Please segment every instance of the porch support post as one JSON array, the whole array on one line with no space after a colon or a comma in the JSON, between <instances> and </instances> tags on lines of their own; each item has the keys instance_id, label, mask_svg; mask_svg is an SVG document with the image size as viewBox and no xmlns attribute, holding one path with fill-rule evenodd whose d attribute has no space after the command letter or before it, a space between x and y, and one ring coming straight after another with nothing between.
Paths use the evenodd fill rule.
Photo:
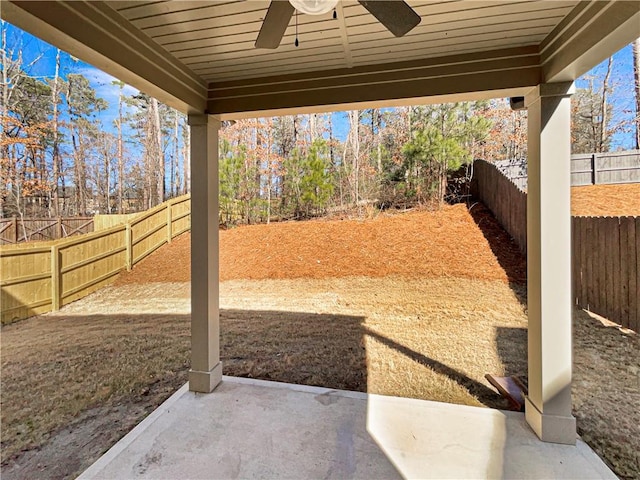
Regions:
<instances>
[{"instance_id":1,"label":"porch support post","mask_svg":"<svg viewBox=\"0 0 640 480\"><path fill-rule=\"evenodd\" d=\"M570 175L570 97L574 90L572 82L537 85L524 99L528 108L528 178L527 211L528 345L528 395L525 400L525 415L528 423L542 441L555 443L576 444L576 422L571 413L572 349Z\"/></svg>"},{"instance_id":2,"label":"porch support post","mask_svg":"<svg viewBox=\"0 0 640 480\"><path fill-rule=\"evenodd\" d=\"M220 383L222 376L222 368L219 351L219 249L218 200L218 131L221 123L218 118L208 115L189 115L188 120L191 136L191 351L191 369L189 373L189 390L207 393L212 391Z\"/></svg>"}]
</instances>

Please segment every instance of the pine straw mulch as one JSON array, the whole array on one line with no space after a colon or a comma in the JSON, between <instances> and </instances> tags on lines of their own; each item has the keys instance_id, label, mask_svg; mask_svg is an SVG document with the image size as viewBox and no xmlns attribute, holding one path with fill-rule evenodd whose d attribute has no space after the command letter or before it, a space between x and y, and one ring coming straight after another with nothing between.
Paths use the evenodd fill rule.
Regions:
<instances>
[{"instance_id":1,"label":"pine straw mulch","mask_svg":"<svg viewBox=\"0 0 640 480\"><path fill-rule=\"evenodd\" d=\"M640 183L633 184L597 185L574 187L571 190L571 211L573 216L640 216Z\"/></svg>"},{"instance_id":2,"label":"pine straw mulch","mask_svg":"<svg viewBox=\"0 0 640 480\"><path fill-rule=\"evenodd\" d=\"M383 277L394 275L410 278L450 277L521 283L526 282L526 264L518 248L484 205L477 203L468 210L465 204L446 206L437 211L416 211L400 214L381 214L374 219L362 220L292 222L245 226L220 232L220 281L243 279L249 280L299 278L339 278L348 276ZM133 270L118 277L117 285L153 282L190 282L190 233L175 239L170 248L158 250Z\"/></svg>"}]
</instances>

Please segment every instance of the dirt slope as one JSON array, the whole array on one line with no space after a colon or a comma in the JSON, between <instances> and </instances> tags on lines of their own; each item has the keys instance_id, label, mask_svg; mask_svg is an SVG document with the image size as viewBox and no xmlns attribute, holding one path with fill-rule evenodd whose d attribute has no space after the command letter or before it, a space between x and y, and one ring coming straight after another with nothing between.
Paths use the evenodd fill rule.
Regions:
<instances>
[{"instance_id":1,"label":"dirt slope","mask_svg":"<svg viewBox=\"0 0 640 480\"><path fill-rule=\"evenodd\" d=\"M526 279L526 264L517 247L484 206L477 203L469 212L464 204L445 207L437 212L421 211L392 215L382 215L370 220L292 222L238 227L220 233L220 281L238 279L337 278L350 276L383 277L394 275L410 278L450 277L523 283ZM190 235L186 234L154 253L132 271L119 277L117 284L156 282L190 282Z\"/></svg>"},{"instance_id":2,"label":"dirt slope","mask_svg":"<svg viewBox=\"0 0 640 480\"><path fill-rule=\"evenodd\" d=\"M640 183L633 184L601 185L596 185L577 187L571 188L571 207L572 215L581 216L640 216Z\"/></svg>"}]
</instances>

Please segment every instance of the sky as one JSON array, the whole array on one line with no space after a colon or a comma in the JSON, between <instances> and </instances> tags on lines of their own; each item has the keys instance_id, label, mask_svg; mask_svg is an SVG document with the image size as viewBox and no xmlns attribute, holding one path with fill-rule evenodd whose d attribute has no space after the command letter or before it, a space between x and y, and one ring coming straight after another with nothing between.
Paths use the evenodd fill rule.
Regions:
<instances>
[{"instance_id":1,"label":"sky","mask_svg":"<svg viewBox=\"0 0 640 480\"><path fill-rule=\"evenodd\" d=\"M4 21L3 28L7 28L7 38L9 49L15 52L22 51L24 65L31 64L28 73L41 78L52 78L55 71L56 48ZM68 73L78 73L83 75L89 80L97 95L108 102L110 108L100 113L99 117L105 130L110 131L114 130L113 121L117 116L119 88L112 84L115 78L104 72L63 52L61 56L61 74L64 78ZM615 83L611 99L616 105L616 110L627 116L633 115L635 109L631 46L626 46L614 55L613 63ZM341 140L345 139L348 132L348 126L345 114L341 112L333 113L334 135ZM633 149L633 132L620 132L612 138L612 149ZM576 81L577 88L587 86L589 76L602 78L606 70L606 62L604 62ZM139 92L134 87L126 86L124 94L130 96Z\"/></svg>"}]
</instances>

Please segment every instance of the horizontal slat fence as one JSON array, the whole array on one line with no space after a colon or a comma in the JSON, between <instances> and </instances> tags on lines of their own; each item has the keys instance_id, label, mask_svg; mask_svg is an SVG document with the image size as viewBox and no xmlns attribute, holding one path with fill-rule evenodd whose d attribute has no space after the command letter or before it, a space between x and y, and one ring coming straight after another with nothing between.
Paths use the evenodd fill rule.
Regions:
<instances>
[{"instance_id":1,"label":"horizontal slat fence","mask_svg":"<svg viewBox=\"0 0 640 480\"><path fill-rule=\"evenodd\" d=\"M0 245L11 244L32 241L45 241L59 239L94 231L93 217L71 217L67 218L63 217L49 218L26 218L22 219L14 217L0 219Z\"/></svg>"},{"instance_id":2,"label":"horizontal slat fence","mask_svg":"<svg viewBox=\"0 0 640 480\"><path fill-rule=\"evenodd\" d=\"M631 151L582 154L571 155L571 182L572 186L578 186L604 184L640 183L640 151L636 150Z\"/></svg>"},{"instance_id":3,"label":"horizontal slat fence","mask_svg":"<svg viewBox=\"0 0 640 480\"><path fill-rule=\"evenodd\" d=\"M98 231L113 227L114 226L121 225L137 217L141 213L133 213L131 214L97 214L93 217L94 221L94 231Z\"/></svg>"},{"instance_id":4,"label":"horizontal slat fence","mask_svg":"<svg viewBox=\"0 0 640 480\"><path fill-rule=\"evenodd\" d=\"M1 293L1 320L3 324L54 310L85 296L110 283L121 270L130 268L162 245L190 229L190 196L186 195L166 202L120 225L68 239L0 247Z\"/></svg>"},{"instance_id":5,"label":"horizontal slat fence","mask_svg":"<svg viewBox=\"0 0 640 480\"><path fill-rule=\"evenodd\" d=\"M571 155L571 186L581 186L603 184L640 183L640 150L629 150L631 151L579 154ZM526 159L513 159L494 162L498 169L523 191L527 189L527 166Z\"/></svg>"},{"instance_id":6,"label":"horizontal slat fence","mask_svg":"<svg viewBox=\"0 0 640 480\"><path fill-rule=\"evenodd\" d=\"M572 217L572 264L573 292L576 305L594 312L640 333L640 217ZM522 250L526 253L526 195L494 165L479 159L474 164L474 177L472 181L472 195L484 202Z\"/></svg>"},{"instance_id":7,"label":"horizontal slat fence","mask_svg":"<svg viewBox=\"0 0 640 480\"><path fill-rule=\"evenodd\" d=\"M52 310L52 300L51 247L36 247L27 249L17 249L7 252L0 250L0 270L2 274L1 284L2 324L7 320L20 319Z\"/></svg>"}]
</instances>

